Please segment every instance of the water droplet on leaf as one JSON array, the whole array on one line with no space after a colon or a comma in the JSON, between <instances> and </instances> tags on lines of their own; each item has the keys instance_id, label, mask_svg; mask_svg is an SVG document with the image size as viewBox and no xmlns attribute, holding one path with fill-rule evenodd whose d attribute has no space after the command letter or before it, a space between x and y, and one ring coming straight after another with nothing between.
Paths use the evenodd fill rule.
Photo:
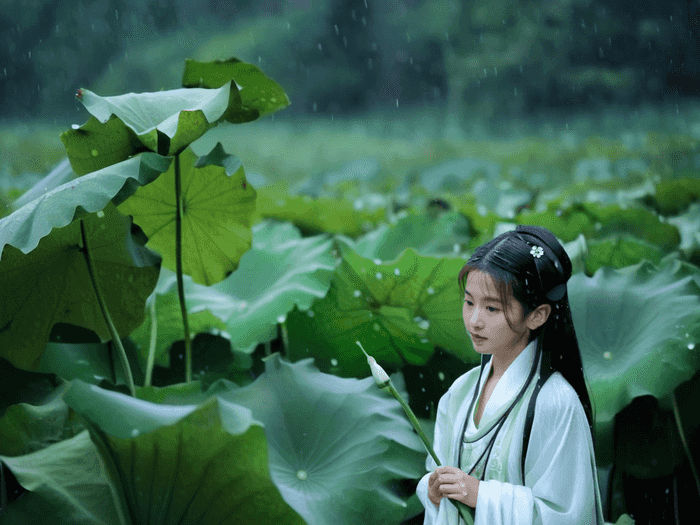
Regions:
<instances>
[{"instance_id":1,"label":"water droplet on leaf","mask_svg":"<svg viewBox=\"0 0 700 525\"><path fill-rule=\"evenodd\" d=\"M353 293L354 297L356 297L356 298L361 296L361 292L359 290L355 290Z\"/></svg>"},{"instance_id":2,"label":"water droplet on leaf","mask_svg":"<svg viewBox=\"0 0 700 525\"><path fill-rule=\"evenodd\" d=\"M101 210L96 213L96 214L98 218L104 218L104 215L105 217L104 211Z\"/></svg>"},{"instance_id":3,"label":"water droplet on leaf","mask_svg":"<svg viewBox=\"0 0 700 525\"><path fill-rule=\"evenodd\" d=\"M299 480L304 480L307 478L307 474L306 471L302 470L298 470L296 475Z\"/></svg>"},{"instance_id":4,"label":"water droplet on leaf","mask_svg":"<svg viewBox=\"0 0 700 525\"><path fill-rule=\"evenodd\" d=\"M309 310L308 309L307 314L309 317L314 317L315 314L313 310Z\"/></svg>"},{"instance_id":5,"label":"water droplet on leaf","mask_svg":"<svg viewBox=\"0 0 700 525\"><path fill-rule=\"evenodd\" d=\"M431 295L433 295L435 292L433 287L429 287L427 290L427 293Z\"/></svg>"},{"instance_id":6,"label":"water droplet on leaf","mask_svg":"<svg viewBox=\"0 0 700 525\"><path fill-rule=\"evenodd\" d=\"M94 157L98 156L99 153L98 150L94 149L91 150L91 155Z\"/></svg>"},{"instance_id":7,"label":"water droplet on leaf","mask_svg":"<svg viewBox=\"0 0 700 525\"><path fill-rule=\"evenodd\" d=\"M382 277L382 276L381 272L377 272L375 275L375 276L377 279L381 279Z\"/></svg>"},{"instance_id":8,"label":"water droplet on leaf","mask_svg":"<svg viewBox=\"0 0 700 525\"><path fill-rule=\"evenodd\" d=\"M400 275L400 272L398 268L396 268L394 269L394 273L396 276Z\"/></svg>"},{"instance_id":9,"label":"water droplet on leaf","mask_svg":"<svg viewBox=\"0 0 700 525\"><path fill-rule=\"evenodd\" d=\"M607 351L603 353L603 358L607 360L611 360L612 359L612 355L611 352Z\"/></svg>"},{"instance_id":10,"label":"water droplet on leaf","mask_svg":"<svg viewBox=\"0 0 700 525\"><path fill-rule=\"evenodd\" d=\"M138 429L134 428L131 433L132 437L137 437L140 433Z\"/></svg>"},{"instance_id":11,"label":"water droplet on leaf","mask_svg":"<svg viewBox=\"0 0 700 525\"><path fill-rule=\"evenodd\" d=\"M280 323L284 323L286 319L286 317L285 315L281 315L277 317L277 322Z\"/></svg>"},{"instance_id":12,"label":"water droplet on leaf","mask_svg":"<svg viewBox=\"0 0 700 525\"><path fill-rule=\"evenodd\" d=\"M337 366L338 362L337 359L333 358L331 360L331 365L333 366Z\"/></svg>"}]
</instances>

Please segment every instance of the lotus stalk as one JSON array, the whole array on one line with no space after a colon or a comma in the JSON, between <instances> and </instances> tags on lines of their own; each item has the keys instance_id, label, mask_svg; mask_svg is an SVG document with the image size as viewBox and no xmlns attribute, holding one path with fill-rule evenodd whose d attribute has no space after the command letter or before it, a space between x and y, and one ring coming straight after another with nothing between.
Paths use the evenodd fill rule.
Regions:
<instances>
[{"instance_id":1,"label":"lotus stalk","mask_svg":"<svg viewBox=\"0 0 700 525\"><path fill-rule=\"evenodd\" d=\"M381 389L387 388L394 398L400 403L429 454L431 455L438 466L442 465L412 410L395 388L390 378L384 369L377 363L375 359L367 354L359 341L355 341L366 357L376 384ZM460 501L452 500L460 515L467 525L473 525L474 521L472 509Z\"/></svg>"}]
</instances>

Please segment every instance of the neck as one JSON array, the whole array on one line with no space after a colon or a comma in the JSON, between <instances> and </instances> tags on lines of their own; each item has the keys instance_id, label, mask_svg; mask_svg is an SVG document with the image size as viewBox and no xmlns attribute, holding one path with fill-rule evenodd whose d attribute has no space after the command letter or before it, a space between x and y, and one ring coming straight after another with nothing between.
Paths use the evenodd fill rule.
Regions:
<instances>
[{"instance_id":1,"label":"neck","mask_svg":"<svg viewBox=\"0 0 700 525\"><path fill-rule=\"evenodd\" d=\"M512 350L508 351L506 355L500 354L492 354L491 363L490 377L492 376L496 379L501 378L510 365L528 345L527 337L522 337L515 345Z\"/></svg>"}]
</instances>

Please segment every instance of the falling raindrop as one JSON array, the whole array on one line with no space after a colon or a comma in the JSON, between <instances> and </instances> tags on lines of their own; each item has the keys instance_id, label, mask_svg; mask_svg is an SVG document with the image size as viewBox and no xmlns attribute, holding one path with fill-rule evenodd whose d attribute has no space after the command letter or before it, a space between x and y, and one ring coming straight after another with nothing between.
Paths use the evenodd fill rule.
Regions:
<instances>
[{"instance_id":1,"label":"falling raindrop","mask_svg":"<svg viewBox=\"0 0 700 525\"><path fill-rule=\"evenodd\" d=\"M285 315L281 315L277 317L277 322L280 323L284 323L286 319L286 317Z\"/></svg>"},{"instance_id":2,"label":"falling raindrop","mask_svg":"<svg viewBox=\"0 0 700 525\"><path fill-rule=\"evenodd\" d=\"M425 388L423 386L421 389L422 392L425 392Z\"/></svg>"},{"instance_id":3,"label":"falling raindrop","mask_svg":"<svg viewBox=\"0 0 700 525\"><path fill-rule=\"evenodd\" d=\"M398 268L395 268L394 270L394 274L397 276L401 275L400 274L400 272Z\"/></svg>"},{"instance_id":4,"label":"falling raindrop","mask_svg":"<svg viewBox=\"0 0 700 525\"><path fill-rule=\"evenodd\" d=\"M179 359L183 359L183 354L179 354Z\"/></svg>"},{"instance_id":5,"label":"falling raindrop","mask_svg":"<svg viewBox=\"0 0 700 525\"><path fill-rule=\"evenodd\" d=\"M444 381L445 377L444 373L441 370L438 374L439 379L442 381Z\"/></svg>"},{"instance_id":6,"label":"falling raindrop","mask_svg":"<svg viewBox=\"0 0 700 525\"><path fill-rule=\"evenodd\" d=\"M360 298L361 294L360 290L355 290L353 293L354 297L358 298L359 296Z\"/></svg>"},{"instance_id":7,"label":"falling raindrop","mask_svg":"<svg viewBox=\"0 0 700 525\"><path fill-rule=\"evenodd\" d=\"M134 428L131 433L132 437L137 437L140 433L138 429Z\"/></svg>"},{"instance_id":8,"label":"falling raindrop","mask_svg":"<svg viewBox=\"0 0 700 525\"><path fill-rule=\"evenodd\" d=\"M333 366L337 366L338 362L337 359L333 358L331 360L331 365Z\"/></svg>"},{"instance_id":9,"label":"falling raindrop","mask_svg":"<svg viewBox=\"0 0 700 525\"><path fill-rule=\"evenodd\" d=\"M687 345L688 349L693 350L695 348L695 344L694 343L690 343Z\"/></svg>"},{"instance_id":10,"label":"falling raindrop","mask_svg":"<svg viewBox=\"0 0 700 525\"><path fill-rule=\"evenodd\" d=\"M306 471L302 470L298 470L296 474L298 479L300 480L304 480L307 478L307 474Z\"/></svg>"},{"instance_id":11,"label":"falling raindrop","mask_svg":"<svg viewBox=\"0 0 700 525\"><path fill-rule=\"evenodd\" d=\"M421 378L423 378L423 374L421 373L419 373L419 378L423 379Z\"/></svg>"}]
</instances>

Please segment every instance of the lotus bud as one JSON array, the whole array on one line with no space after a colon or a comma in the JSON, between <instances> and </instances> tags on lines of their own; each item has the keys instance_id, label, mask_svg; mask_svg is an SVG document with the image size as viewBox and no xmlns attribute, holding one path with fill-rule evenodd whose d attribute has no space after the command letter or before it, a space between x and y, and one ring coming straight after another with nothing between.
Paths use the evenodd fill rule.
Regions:
<instances>
[{"instance_id":1,"label":"lotus bud","mask_svg":"<svg viewBox=\"0 0 700 525\"><path fill-rule=\"evenodd\" d=\"M369 365L371 369L372 374L376 383L379 388L384 388L389 385L390 379L388 375L384 369L378 364L374 358L368 355L364 349L359 341L356 342L366 356Z\"/></svg>"}]
</instances>

